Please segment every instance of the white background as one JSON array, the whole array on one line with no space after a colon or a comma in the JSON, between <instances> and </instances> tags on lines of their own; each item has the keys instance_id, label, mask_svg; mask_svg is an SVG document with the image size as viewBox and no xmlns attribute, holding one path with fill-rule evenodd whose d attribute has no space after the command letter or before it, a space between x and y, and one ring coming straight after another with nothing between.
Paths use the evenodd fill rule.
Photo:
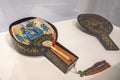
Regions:
<instances>
[{"instance_id":1,"label":"white background","mask_svg":"<svg viewBox=\"0 0 120 80\"><path fill-rule=\"evenodd\" d=\"M79 14L84 13L96 13L101 15L107 18L108 19L114 24L118 26L120 26L120 14L119 16L120 10L120 4L119 6L120 0L0 0L0 32L7 31L9 26L12 22L25 17L31 16L35 16L43 18L49 21L50 22L56 22L68 19L72 19L77 17Z\"/></svg>"}]
</instances>

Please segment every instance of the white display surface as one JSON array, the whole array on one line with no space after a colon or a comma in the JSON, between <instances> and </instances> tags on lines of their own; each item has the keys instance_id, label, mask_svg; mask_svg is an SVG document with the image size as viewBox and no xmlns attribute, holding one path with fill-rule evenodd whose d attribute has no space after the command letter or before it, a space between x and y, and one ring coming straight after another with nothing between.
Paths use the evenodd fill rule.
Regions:
<instances>
[{"instance_id":1,"label":"white display surface","mask_svg":"<svg viewBox=\"0 0 120 80\"><path fill-rule=\"evenodd\" d=\"M58 31L58 40L56 40L72 52L79 57L79 58L76 64L76 68L79 70L84 70L90 67L97 62L104 60L111 64L111 67L108 69L95 75L90 76L80 77L79 74L75 74L74 71L74 69L71 70L66 74L63 73L48 60L44 57L30 57L19 54L12 46L10 37L9 32L6 32L0 33L0 80L119 80L120 78L120 54L120 50L118 51L108 51L104 49L104 48L97 39L96 37L89 35L81 31L79 28L80 25L78 24L76 19L71 19L73 20L69 20L53 23L56 27ZM113 26L113 30L110 35L111 38L116 44L120 49L120 28L116 26Z\"/></svg>"}]
</instances>

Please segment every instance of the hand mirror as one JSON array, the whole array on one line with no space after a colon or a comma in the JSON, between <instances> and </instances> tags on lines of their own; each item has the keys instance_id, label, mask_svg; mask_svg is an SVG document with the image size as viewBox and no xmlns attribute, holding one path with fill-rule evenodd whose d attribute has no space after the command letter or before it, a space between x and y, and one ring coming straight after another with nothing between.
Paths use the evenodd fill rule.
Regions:
<instances>
[{"instance_id":1,"label":"hand mirror","mask_svg":"<svg viewBox=\"0 0 120 80\"><path fill-rule=\"evenodd\" d=\"M82 14L78 16L78 21L81 26L84 30L83 31L96 37L97 37L97 38L102 44L106 50L119 50L119 49L109 36L109 35L113 29L113 26L112 25L108 20L101 16L96 14Z\"/></svg>"}]
</instances>

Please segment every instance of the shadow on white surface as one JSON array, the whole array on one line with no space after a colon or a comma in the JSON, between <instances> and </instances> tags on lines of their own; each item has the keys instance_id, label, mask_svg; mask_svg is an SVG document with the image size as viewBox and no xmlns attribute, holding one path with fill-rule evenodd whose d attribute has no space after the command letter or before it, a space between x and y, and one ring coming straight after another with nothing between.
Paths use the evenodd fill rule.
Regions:
<instances>
[{"instance_id":1,"label":"shadow on white surface","mask_svg":"<svg viewBox=\"0 0 120 80\"><path fill-rule=\"evenodd\" d=\"M14 46L12 44L12 39L10 34L8 33L10 32L8 32L5 37L7 43L13 50L14 48Z\"/></svg>"}]
</instances>

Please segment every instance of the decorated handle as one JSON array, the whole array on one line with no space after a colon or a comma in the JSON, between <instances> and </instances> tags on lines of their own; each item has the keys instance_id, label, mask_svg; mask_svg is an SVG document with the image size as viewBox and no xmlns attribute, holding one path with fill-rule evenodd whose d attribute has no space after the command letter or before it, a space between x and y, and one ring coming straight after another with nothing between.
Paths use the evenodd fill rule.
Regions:
<instances>
[{"instance_id":1,"label":"decorated handle","mask_svg":"<svg viewBox=\"0 0 120 80\"><path fill-rule=\"evenodd\" d=\"M70 61L70 58L59 50L60 49L56 49L54 46L50 46L50 48L54 51L56 51L54 52L59 54L64 58L69 61Z\"/></svg>"},{"instance_id":2,"label":"decorated handle","mask_svg":"<svg viewBox=\"0 0 120 80\"><path fill-rule=\"evenodd\" d=\"M47 41L43 43L43 45L49 48L46 54L45 55L46 58L48 59L56 66L63 72L65 73L69 71L72 67L74 67L75 64L78 58L78 57L63 46L59 43L58 42L52 43L49 41Z\"/></svg>"},{"instance_id":3,"label":"decorated handle","mask_svg":"<svg viewBox=\"0 0 120 80\"><path fill-rule=\"evenodd\" d=\"M63 61L67 64L69 65L70 64L76 60L75 55L63 46L57 42L56 43L51 46L50 45L50 50Z\"/></svg>"},{"instance_id":4,"label":"decorated handle","mask_svg":"<svg viewBox=\"0 0 120 80\"><path fill-rule=\"evenodd\" d=\"M110 50L119 50L119 49L116 45L107 34L103 33L98 36L97 37L101 43L102 43L105 48L105 49Z\"/></svg>"}]
</instances>

